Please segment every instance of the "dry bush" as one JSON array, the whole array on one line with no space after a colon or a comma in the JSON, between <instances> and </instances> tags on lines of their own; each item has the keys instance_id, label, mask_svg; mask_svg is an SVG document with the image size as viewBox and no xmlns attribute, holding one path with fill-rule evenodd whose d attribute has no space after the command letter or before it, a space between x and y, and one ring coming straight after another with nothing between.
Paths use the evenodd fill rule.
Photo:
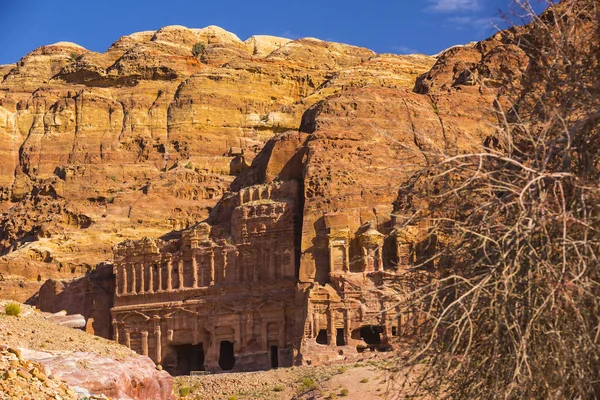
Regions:
<instances>
[{"instance_id":1,"label":"dry bush","mask_svg":"<svg viewBox=\"0 0 600 400\"><path fill-rule=\"evenodd\" d=\"M600 398L600 180L600 3L596 0L564 1L538 17L526 0L515 1L514 14L526 18L530 28L518 30L514 42L529 56L529 65L523 79L513 86L506 86L498 103L498 134L480 154L447 155L435 154L435 162L415 176L402 191L420 199L423 206L414 212L411 225L425 219L430 225L430 240L436 244L431 258L414 268L421 280L425 269L430 277L402 307L419 308L423 319L420 338L411 360L423 370L417 392L455 399Z\"/></svg>"}]
</instances>

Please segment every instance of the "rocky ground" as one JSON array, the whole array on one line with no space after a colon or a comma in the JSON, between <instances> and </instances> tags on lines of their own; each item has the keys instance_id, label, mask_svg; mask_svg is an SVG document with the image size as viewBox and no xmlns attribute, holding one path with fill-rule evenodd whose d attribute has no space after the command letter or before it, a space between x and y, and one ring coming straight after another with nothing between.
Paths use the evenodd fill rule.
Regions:
<instances>
[{"instance_id":1,"label":"rocky ground","mask_svg":"<svg viewBox=\"0 0 600 400\"><path fill-rule=\"evenodd\" d=\"M347 364L314 367L310 366L303 366L264 371L207 375L196 377L176 377L174 388L175 392L179 399L203 399L226 400L267 399L282 400L286 399L305 400L331 399L338 398L362 400L379 398L384 399L404 398L415 387L414 376L409 370L400 367L403 359L394 353L369 353L360 361Z\"/></svg>"},{"instance_id":2,"label":"rocky ground","mask_svg":"<svg viewBox=\"0 0 600 400\"><path fill-rule=\"evenodd\" d=\"M92 398L155 399L167 399L171 397L172 387L172 379L166 372L157 370L155 365L149 358L140 356L129 349L113 342L75 329L53 323L49 314L42 313L32 307L21 305L21 315L17 317L5 315L4 308L8 301L0 301L0 399L47 399Z\"/></svg>"}]
</instances>

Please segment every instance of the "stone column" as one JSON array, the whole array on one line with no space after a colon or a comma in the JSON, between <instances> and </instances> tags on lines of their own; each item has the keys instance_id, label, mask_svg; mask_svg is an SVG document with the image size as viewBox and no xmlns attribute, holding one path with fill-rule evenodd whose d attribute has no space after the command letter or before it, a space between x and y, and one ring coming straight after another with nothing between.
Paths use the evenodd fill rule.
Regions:
<instances>
[{"instance_id":1,"label":"stone column","mask_svg":"<svg viewBox=\"0 0 600 400\"><path fill-rule=\"evenodd\" d=\"M154 293L154 273L155 269L157 269L155 264L153 263L152 263L149 268L148 281L149 281L148 290L149 293Z\"/></svg>"},{"instance_id":2,"label":"stone column","mask_svg":"<svg viewBox=\"0 0 600 400\"><path fill-rule=\"evenodd\" d=\"M209 256L210 276L210 285L214 285L215 281L215 277L214 258L214 251L211 249Z\"/></svg>"},{"instance_id":3,"label":"stone column","mask_svg":"<svg viewBox=\"0 0 600 400\"><path fill-rule=\"evenodd\" d=\"M197 288L198 286L198 271L197 260L195 251L192 251L192 258L191 256L193 275L193 288Z\"/></svg>"},{"instance_id":4,"label":"stone column","mask_svg":"<svg viewBox=\"0 0 600 400\"><path fill-rule=\"evenodd\" d=\"M144 294L145 292L145 267L144 262L140 263L139 262L140 272L140 288L139 292L140 294Z\"/></svg>"},{"instance_id":5,"label":"stone column","mask_svg":"<svg viewBox=\"0 0 600 400\"><path fill-rule=\"evenodd\" d=\"M349 316L349 310L345 308L343 313L344 319L344 341L346 345L348 345L351 338L351 329L350 322L351 320Z\"/></svg>"},{"instance_id":6,"label":"stone column","mask_svg":"<svg viewBox=\"0 0 600 400\"><path fill-rule=\"evenodd\" d=\"M157 364L161 364L162 360L162 342L161 344L162 337L160 323L157 323L155 327L155 354L156 362Z\"/></svg>"},{"instance_id":7,"label":"stone column","mask_svg":"<svg viewBox=\"0 0 600 400\"><path fill-rule=\"evenodd\" d=\"M160 260L157 266L157 292L161 292L163 291L162 284L162 276L163 264Z\"/></svg>"},{"instance_id":8,"label":"stone column","mask_svg":"<svg viewBox=\"0 0 600 400\"><path fill-rule=\"evenodd\" d=\"M126 341L125 345L129 348L131 348L131 344L130 333L127 329L125 332L125 341Z\"/></svg>"},{"instance_id":9,"label":"stone column","mask_svg":"<svg viewBox=\"0 0 600 400\"><path fill-rule=\"evenodd\" d=\"M135 263L131 263L132 281L132 286L131 293L135 295L136 293L137 295L137 291L136 272L136 267Z\"/></svg>"},{"instance_id":10,"label":"stone column","mask_svg":"<svg viewBox=\"0 0 600 400\"><path fill-rule=\"evenodd\" d=\"M260 336L261 348L265 350L268 350L268 342L267 321L262 320L261 325L261 332Z\"/></svg>"},{"instance_id":11,"label":"stone column","mask_svg":"<svg viewBox=\"0 0 600 400\"><path fill-rule=\"evenodd\" d=\"M347 242L344 247L344 253L345 257L343 265L343 270L344 272L348 272L349 270L349 246Z\"/></svg>"},{"instance_id":12,"label":"stone column","mask_svg":"<svg viewBox=\"0 0 600 400\"><path fill-rule=\"evenodd\" d=\"M117 343L119 343L119 337L118 324L116 320L114 318L112 321L113 331L114 341Z\"/></svg>"},{"instance_id":13,"label":"stone column","mask_svg":"<svg viewBox=\"0 0 600 400\"><path fill-rule=\"evenodd\" d=\"M121 265L122 275L122 289L121 294L126 294L128 293L127 276L127 264L125 263Z\"/></svg>"},{"instance_id":14,"label":"stone column","mask_svg":"<svg viewBox=\"0 0 600 400\"><path fill-rule=\"evenodd\" d=\"M336 336L335 331L334 312L332 310L330 306L327 309L327 321L328 319L327 328L328 345L330 346L334 346L335 344L335 340Z\"/></svg>"},{"instance_id":15,"label":"stone column","mask_svg":"<svg viewBox=\"0 0 600 400\"><path fill-rule=\"evenodd\" d=\"M172 291L172 269L173 261L171 256L170 255L167 259L167 291Z\"/></svg>"},{"instance_id":16,"label":"stone column","mask_svg":"<svg viewBox=\"0 0 600 400\"><path fill-rule=\"evenodd\" d=\"M149 331L145 330L141 332L141 337L142 353L144 356L148 356L148 332Z\"/></svg>"},{"instance_id":17,"label":"stone column","mask_svg":"<svg viewBox=\"0 0 600 400\"><path fill-rule=\"evenodd\" d=\"M228 275L227 272L227 249L223 248L221 252L222 258L222 267L223 281L227 280Z\"/></svg>"},{"instance_id":18,"label":"stone column","mask_svg":"<svg viewBox=\"0 0 600 400\"><path fill-rule=\"evenodd\" d=\"M178 289L180 289L184 287L184 273L183 275L184 269L184 262L181 254L178 260L178 274L179 282Z\"/></svg>"},{"instance_id":19,"label":"stone column","mask_svg":"<svg viewBox=\"0 0 600 400\"><path fill-rule=\"evenodd\" d=\"M271 243L271 247L269 251L269 270L268 268L269 274L269 280L274 280L276 279L276 275L275 271L277 267L275 261L275 255L274 250L277 246L276 247L276 243Z\"/></svg>"},{"instance_id":20,"label":"stone column","mask_svg":"<svg viewBox=\"0 0 600 400\"><path fill-rule=\"evenodd\" d=\"M384 270L383 269L383 267L382 246L378 246L377 251L376 249L377 265L376 271Z\"/></svg>"},{"instance_id":21,"label":"stone column","mask_svg":"<svg viewBox=\"0 0 600 400\"><path fill-rule=\"evenodd\" d=\"M334 270L334 255L333 246L331 242L329 245L329 271L331 274Z\"/></svg>"}]
</instances>

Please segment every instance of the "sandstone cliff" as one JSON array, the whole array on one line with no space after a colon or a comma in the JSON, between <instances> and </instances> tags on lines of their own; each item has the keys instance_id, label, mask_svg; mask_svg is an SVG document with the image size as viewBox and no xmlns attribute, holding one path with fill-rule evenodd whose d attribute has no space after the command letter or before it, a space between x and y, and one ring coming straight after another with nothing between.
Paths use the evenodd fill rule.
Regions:
<instances>
[{"instance_id":1,"label":"sandstone cliff","mask_svg":"<svg viewBox=\"0 0 600 400\"><path fill-rule=\"evenodd\" d=\"M233 34L215 26L199 29L171 26L154 31L136 33L119 39L104 53L91 52L73 43L62 42L38 48L11 66L2 66L0 82L0 217L0 290L24 300L47 278L67 278L84 274L98 262L111 258L111 246L126 239L161 235L172 230L183 229L205 218L238 173L246 168L272 135L299 128L304 111L327 97L365 86L411 89L417 76L427 71L436 60L428 56L378 55L367 49L310 38L294 40L256 35L243 42ZM194 57L193 46L199 42L205 43L203 51Z\"/></svg>"}]
</instances>

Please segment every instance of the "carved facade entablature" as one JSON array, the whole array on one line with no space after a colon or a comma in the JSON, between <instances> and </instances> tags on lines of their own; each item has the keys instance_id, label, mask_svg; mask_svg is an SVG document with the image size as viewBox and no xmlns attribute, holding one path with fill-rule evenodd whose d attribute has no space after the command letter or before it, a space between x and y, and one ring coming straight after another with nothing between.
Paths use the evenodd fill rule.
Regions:
<instances>
[{"instance_id":1,"label":"carved facade entablature","mask_svg":"<svg viewBox=\"0 0 600 400\"><path fill-rule=\"evenodd\" d=\"M361 252L363 264L363 269L365 272L378 271L383 269L383 247L385 236L376 229L374 223L370 223L361 228L362 232L359 234L358 238L361 249Z\"/></svg>"},{"instance_id":2,"label":"carved facade entablature","mask_svg":"<svg viewBox=\"0 0 600 400\"><path fill-rule=\"evenodd\" d=\"M201 244L206 247L211 245L212 243L210 239L211 227L209 224L203 222L195 226L191 229L182 233L182 247L193 248L198 248Z\"/></svg>"},{"instance_id":3,"label":"carved facade entablature","mask_svg":"<svg viewBox=\"0 0 600 400\"><path fill-rule=\"evenodd\" d=\"M328 236L328 242L330 257L330 273L341 272L349 272L349 257L350 235L349 229L338 229L334 230L330 228L330 232Z\"/></svg>"}]
</instances>

